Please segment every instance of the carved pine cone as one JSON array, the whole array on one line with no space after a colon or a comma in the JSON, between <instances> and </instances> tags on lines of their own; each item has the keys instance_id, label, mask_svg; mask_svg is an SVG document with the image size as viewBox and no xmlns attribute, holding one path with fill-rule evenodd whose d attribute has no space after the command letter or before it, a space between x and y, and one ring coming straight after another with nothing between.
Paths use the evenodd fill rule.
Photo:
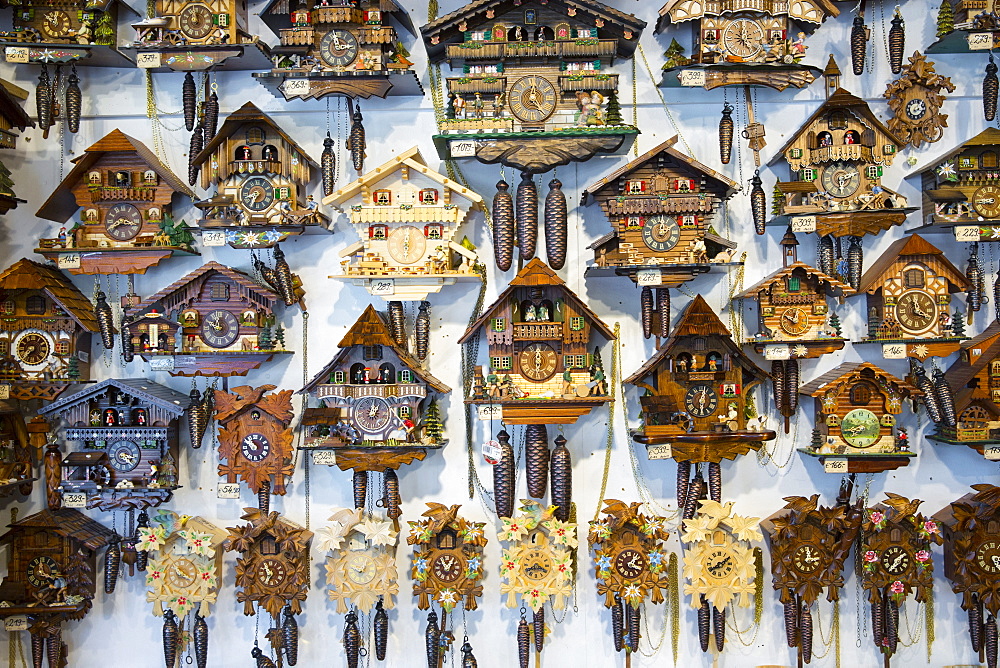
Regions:
<instances>
[{"instance_id":1,"label":"carved pine cone","mask_svg":"<svg viewBox=\"0 0 1000 668\"><path fill-rule=\"evenodd\" d=\"M550 455L548 445L546 425L542 424L528 424L525 431L525 457L527 488L529 496L536 498L543 498L546 493L548 478L548 467Z\"/></svg>"},{"instance_id":2,"label":"carved pine cone","mask_svg":"<svg viewBox=\"0 0 1000 668\"><path fill-rule=\"evenodd\" d=\"M567 203L565 194L561 189L562 183L554 177L549 183L549 191L545 199L544 216L546 251L548 262L553 269L560 269L564 266L566 258L568 237L567 226Z\"/></svg>"},{"instance_id":3,"label":"carved pine cone","mask_svg":"<svg viewBox=\"0 0 1000 668\"><path fill-rule=\"evenodd\" d=\"M566 439L560 434L555 440L556 447L552 450L550 463L551 483L551 493L552 503L556 506L555 515L557 519L564 522L569 521L572 501L572 465L570 453L565 445Z\"/></svg>"},{"instance_id":4,"label":"carved pine cone","mask_svg":"<svg viewBox=\"0 0 1000 668\"><path fill-rule=\"evenodd\" d=\"M514 505L515 471L515 459L513 449L509 442L509 435L503 429L497 436L501 451L499 462L493 466L494 496L495 507L498 517L512 517Z\"/></svg>"},{"instance_id":5,"label":"carved pine cone","mask_svg":"<svg viewBox=\"0 0 1000 668\"><path fill-rule=\"evenodd\" d=\"M519 668L528 668L529 662L530 647L529 642L529 626L526 620L522 617L518 624L516 639L518 650Z\"/></svg>"},{"instance_id":6,"label":"carved pine cone","mask_svg":"<svg viewBox=\"0 0 1000 668\"><path fill-rule=\"evenodd\" d=\"M509 184L502 180L496 184L497 192L494 197L492 206L493 240L496 265L500 271L506 271L510 269L513 259L513 251L515 239L515 223L513 199L509 191Z\"/></svg>"},{"instance_id":7,"label":"carved pine cone","mask_svg":"<svg viewBox=\"0 0 1000 668\"><path fill-rule=\"evenodd\" d=\"M525 261L532 259L535 255L536 250L538 227L538 199L537 188L531 174L523 171L516 193L516 211L517 241L521 259Z\"/></svg>"}]
</instances>

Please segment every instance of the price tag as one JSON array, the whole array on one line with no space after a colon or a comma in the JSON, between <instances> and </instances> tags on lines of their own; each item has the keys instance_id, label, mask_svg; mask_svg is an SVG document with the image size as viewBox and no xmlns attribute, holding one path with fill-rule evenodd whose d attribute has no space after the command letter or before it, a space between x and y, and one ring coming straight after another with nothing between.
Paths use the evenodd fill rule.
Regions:
<instances>
[{"instance_id":1,"label":"price tag","mask_svg":"<svg viewBox=\"0 0 1000 668\"><path fill-rule=\"evenodd\" d=\"M6 400L10 399L10 392L11 386L8 384L0 384L0 400Z\"/></svg>"},{"instance_id":2,"label":"price tag","mask_svg":"<svg viewBox=\"0 0 1000 668\"><path fill-rule=\"evenodd\" d=\"M29 49L26 47L19 47L9 46L5 48L5 61L11 63L29 63Z\"/></svg>"},{"instance_id":3,"label":"price tag","mask_svg":"<svg viewBox=\"0 0 1000 668\"><path fill-rule=\"evenodd\" d=\"M478 405L477 408L478 419L486 421L491 420L501 420L503 417L503 409L501 405Z\"/></svg>"},{"instance_id":4,"label":"price tag","mask_svg":"<svg viewBox=\"0 0 1000 668\"><path fill-rule=\"evenodd\" d=\"M222 499L240 499L240 487L239 483L219 483L217 489L217 498Z\"/></svg>"},{"instance_id":5,"label":"price tag","mask_svg":"<svg viewBox=\"0 0 1000 668\"><path fill-rule=\"evenodd\" d=\"M150 358L150 370L157 371L174 371L174 364L175 360L173 356L159 356Z\"/></svg>"},{"instance_id":6,"label":"price tag","mask_svg":"<svg viewBox=\"0 0 1000 668\"><path fill-rule=\"evenodd\" d=\"M978 32L974 33L969 33L967 36L968 46L970 51L981 50L986 50L994 48L994 36L992 32Z\"/></svg>"},{"instance_id":7,"label":"price tag","mask_svg":"<svg viewBox=\"0 0 1000 668\"><path fill-rule=\"evenodd\" d=\"M336 452L332 450L317 450L312 452L312 460L314 464L321 465L327 465L329 466L336 465Z\"/></svg>"},{"instance_id":8,"label":"price tag","mask_svg":"<svg viewBox=\"0 0 1000 668\"><path fill-rule=\"evenodd\" d=\"M138 68L147 69L160 67L161 63L161 54L157 52L146 52L137 54L136 64Z\"/></svg>"},{"instance_id":9,"label":"price tag","mask_svg":"<svg viewBox=\"0 0 1000 668\"><path fill-rule=\"evenodd\" d=\"M81 264L81 257L79 253L63 253L58 256L57 261L57 266L61 269L71 269L80 268Z\"/></svg>"},{"instance_id":10,"label":"price tag","mask_svg":"<svg viewBox=\"0 0 1000 668\"><path fill-rule=\"evenodd\" d=\"M664 444L662 445L648 446L647 449L648 459L651 460L668 459L672 457L672 446L669 444Z\"/></svg>"},{"instance_id":11,"label":"price tag","mask_svg":"<svg viewBox=\"0 0 1000 668\"><path fill-rule=\"evenodd\" d=\"M62 506L68 508L86 508L87 497L85 493L77 492L64 492L62 495Z\"/></svg>"},{"instance_id":12,"label":"price tag","mask_svg":"<svg viewBox=\"0 0 1000 668\"><path fill-rule=\"evenodd\" d=\"M307 95L311 92L311 82L307 79L286 79L282 85L282 91L286 96Z\"/></svg>"},{"instance_id":13,"label":"price tag","mask_svg":"<svg viewBox=\"0 0 1000 668\"><path fill-rule=\"evenodd\" d=\"M816 229L816 216L799 216L791 219L791 227L793 232L800 233L814 232Z\"/></svg>"},{"instance_id":14,"label":"price tag","mask_svg":"<svg viewBox=\"0 0 1000 668\"><path fill-rule=\"evenodd\" d=\"M77 357L80 361L85 363L89 363L90 352L85 351L77 351Z\"/></svg>"},{"instance_id":15,"label":"price tag","mask_svg":"<svg viewBox=\"0 0 1000 668\"><path fill-rule=\"evenodd\" d=\"M957 226L953 228L956 241L971 242L977 242L981 240L980 226L970 225L968 226Z\"/></svg>"},{"instance_id":16,"label":"price tag","mask_svg":"<svg viewBox=\"0 0 1000 668\"><path fill-rule=\"evenodd\" d=\"M482 449L482 453L486 462L491 465L495 465L499 463L502 455L502 451L499 442L494 440L483 442Z\"/></svg>"},{"instance_id":17,"label":"price tag","mask_svg":"<svg viewBox=\"0 0 1000 668\"><path fill-rule=\"evenodd\" d=\"M475 157L476 153L476 146L474 140L454 140L449 143L449 148L450 156L454 158L465 157Z\"/></svg>"},{"instance_id":18,"label":"price tag","mask_svg":"<svg viewBox=\"0 0 1000 668\"><path fill-rule=\"evenodd\" d=\"M215 247L224 246L226 243L226 233L223 231L205 231L202 235L202 245L208 247Z\"/></svg>"},{"instance_id":19,"label":"price tag","mask_svg":"<svg viewBox=\"0 0 1000 668\"><path fill-rule=\"evenodd\" d=\"M678 78L681 86L702 87L706 84L706 70L683 70L678 73Z\"/></svg>"},{"instance_id":20,"label":"price tag","mask_svg":"<svg viewBox=\"0 0 1000 668\"><path fill-rule=\"evenodd\" d=\"M375 279L370 282L370 294L383 296L388 295L392 295L395 293L394 286L394 279Z\"/></svg>"},{"instance_id":21,"label":"price tag","mask_svg":"<svg viewBox=\"0 0 1000 668\"><path fill-rule=\"evenodd\" d=\"M28 628L28 624L27 617L23 615L19 615L15 616L4 618L4 624L5 630L9 632L16 631L26 631Z\"/></svg>"},{"instance_id":22,"label":"price tag","mask_svg":"<svg viewBox=\"0 0 1000 668\"><path fill-rule=\"evenodd\" d=\"M824 459L824 471L827 473L837 473L844 474L848 472L848 462L846 458L834 458L828 457Z\"/></svg>"},{"instance_id":23,"label":"price tag","mask_svg":"<svg viewBox=\"0 0 1000 668\"><path fill-rule=\"evenodd\" d=\"M907 359L906 345L901 343L893 343L891 344L883 344L882 349L882 354L884 359Z\"/></svg>"},{"instance_id":24,"label":"price tag","mask_svg":"<svg viewBox=\"0 0 1000 668\"><path fill-rule=\"evenodd\" d=\"M990 461L1000 461L1000 447L989 447L984 449L984 454L986 459Z\"/></svg>"},{"instance_id":25,"label":"price tag","mask_svg":"<svg viewBox=\"0 0 1000 668\"><path fill-rule=\"evenodd\" d=\"M644 269L637 272L637 284L640 286L657 286L662 285L662 273L660 269Z\"/></svg>"},{"instance_id":26,"label":"price tag","mask_svg":"<svg viewBox=\"0 0 1000 668\"><path fill-rule=\"evenodd\" d=\"M781 344L773 344L771 345L766 345L764 349L764 356L766 360L786 360L790 359L791 353L791 348L789 345Z\"/></svg>"}]
</instances>

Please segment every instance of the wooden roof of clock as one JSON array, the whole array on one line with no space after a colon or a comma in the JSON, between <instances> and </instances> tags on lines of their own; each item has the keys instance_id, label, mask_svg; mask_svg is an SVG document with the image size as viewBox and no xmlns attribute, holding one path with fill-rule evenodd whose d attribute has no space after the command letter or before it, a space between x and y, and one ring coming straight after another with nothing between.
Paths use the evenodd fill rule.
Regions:
<instances>
[{"instance_id":1,"label":"wooden roof of clock","mask_svg":"<svg viewBox=\"0 0 1000 668\"><path fill-rule=\"evenodd\" d=\"M286 425L291 422L294 415L290 399L292 390L282 390L272 395L264 396L267 392L277 389L275 385L266 384L258 387L254 387L247 385L235 387L229 392L215 391L216 410L215 418L218 422L224 424L238 417L251 408L259 409L280 423Z\"/></svg>"},{"instance_id":2,"label":"wooden roof of clock","mask_svg":"<svg viewBox=\"0 0 1000 668\"><path fill-rule=\"evenodd\" d=\"M969 286L968 278L945 257L944 253L917 234L911 234L892 243L861 277L857 293L874 293L881 288L885 276L894 271L897 264L904 265L915 260L919 260L932 266L950 282L949 292L965 291Z\"/></svg>"},{"instance_id":3,"label":"wooden roof of clock","mask_svg":"<svg viewBox=\"0 0 1000 668\"><path fill-rule=\"evenodd\" d=\"M946 372L945 377L956 396L957 406L960 402L957 395L966 389L969 382L993 360L1000 356L1000 320L994 320L982 333L967 341L962 342L961 346L962 352L959 357ZM988 388L979 388L981 392Z\"/></svg>"},{"instance_id":4,"label":"wooden roof of clock","mask_svg":"<svg viewBox=\"0 0 1000 668\"><path fill-rule=\"evenodd\" d=\"M993 146L1000 145L1000 128L988 127L980 133L956 146L943 155L936 156L934 159L930 160L923 166L914 170L907 178L911 178L916 175L922 175L929 172L933 172L943 162L957 158L960 154L972 147L979 146Z\"/></svg>"},{"instance_id":5,"label":"wooden roof of clock","mask_svg":"<svg viewBox=\"0 0 1000 668\"><path fill-rule=\"evenodd\" d=\"M68 278L56 267L41 264L28 259L21 259L0 274L0 291L11 293L23 290L41 290L69 314L71 318L87 331L98 332L99 328L92 304Z\"/></svg>"},{"instance_id":6,"label":"wooden roof of clock","mask_svg":"<svg viewBox=\"0 0 1000 668\"><path fill-rule=\"evenodd\" d=\"M116 129L86 149L83 154L73 159L74 166L35 214L39 217L59 222L66 222L80 209L72 190L85 176L86 172L100 159L107 154L122 153L133 153L151 169L174 191L194 199L195 194L182 179L177 176L143 143Z\"/></svg>"},{"instance_id":7,"label":"wooden roof of clock","mask_svg":"<svg viewBox=\"0 0 1000 668\"><path fill-rule=\"evenodd\" d=\"M439 393L449 393L451 389L421 367L420 363L404 348L398 345L392 337L387 324L382 315L370 304L338 344L340 350L329 363L325 366L299 392L308 392L314 389L317 385L324 384L332 372L350 352L352 347L378 345L390 348L404 365L425 383Z\"/></svg>"},{"instance_id":8,"label":"wooden roof of clock","mask_svg":"<svg viewBox=\"0 0 1000 668\"><path fill-rule=\"evenodd\" d=\"M833 384L850 382L850 378L872 375L896 386L903 398L922 396L922 392L908 382L899 379L883 369L873 364L866 362L845 362L819 376L810 382L801 386L798 390L800 394L817 397L825 393L828 387Z\"/></svg>"},{"instance_id":9,"label":"wooden roof of clock","mask_svg":"<svg viewBox=\"0 0 1000 668\"><path fill-rule=\"evenodd\" d=\"M34 123L22 106L28 95L27 91L6 80L0 79L0 116L6 119L9 127L15 127L22 131L29 127L35 127Z\"/></svg>"},{"instance_id":10,"label":"wooden roof of clock","mask_svg":"<svg viewBox=\"0 0 1000 668\"><path fill-rule=\"evenodd\" d=\"M618 36L616 47L618 56L629 58L633 54L638 44L638 38L647 24L637 17L593 0L486 0L476 0L421 27L429 62L439 62L446 57L448 44L464 41L464 31L486 24L493 25L494 21L491 17L499 16L515 9L529 9L533 7L542 7L562 13L577 20L603 21L602 32Z\"/></svg>"},{"instance_id":11,"label":"wooden roof of clock","mask_svg":"<svg viewBox=\"0 0 1000 668\"><path fill-rule=\"evenodd\" d=\"M190 301L196 298L200 291L200 287L210 276L212 272L220 273L233 281L238 287L241 298L253 294L257 298L250 300L258 303L266 302L266 306L272 310L280 298L276 293L256 282L248 275L214 261L210 261L146 299L129 311L130 317L157 306L164 312L168 312L185 308Z\"/></svg>"},{"instance_id":12,"label":"wooden roof of clock","mask_svg":"<svg viewBox=\"0 0 1000 668\"><path fill-rule=\"evenodd\" d=\"M81 390L62 397L37 412L41 415L64 411L106 392L107 388L113 387L130 396L157 407L174 417L182 416L190 402L189 396L144 378L116 379L110 378L93 385L87 385Z\"/></svg>"},{"instance_id":13,"label":"wooden roof of clock","mask_svg":"<svg viewBox=\"0 0 1000 668\"><path fill-rule=\"evenodd\" d=\"M821 285L826 284L826 291L828 295L839 291L844 296L849 296L855 294L853 288L837 279L826 274L818 269L800 261L796 261L764 278L738 295L733 299L750 298L755 298L759 292L766 289L771 285L783 281L798 269L805 271L809 276L817 278Z\"/></svg>"},{"instance_id":14,"label":"wooden roof of clock","mask_svg":"<svg viewBox=\"0 0 1000 668\"><path fill-rule=\"evenodd\" d=\"M408 12L394 0L367 0L365 8L379 9L383 13L395 20L411 34L416 35L416 31ZM274 20L275 15L288 15L293 9L291 0L271 0L260 14L262 18L269 27L277 33L277 28L287 26Z\"/></svg>"},{"instance_id":15,"label":"wooden roof of clock","mask_svg":"<svg viewBox=\"0 0 1000 668\"><path fill-rule=\"evenodd\" d=\"M66 508L44 510L8 525L9 530L0 537L0 542L6 542L22 528L40 528L49 529L61 536L71 538L81 543L89 549L95 551L120 538L115 532L75 509Z\"/></svg>"},{"instance_id":16,"label":"wooden roof of clock","mask_svg":"<svg viewBox=\"0 0 1000 668\"><path fill-rule=\"evenodd\" d=\"M672 22L676 23L700 18L706 15L719 15L745 11L764 12L771 15L786 14L791 18L810 23L820 24L828 17L838 17L840 10L831 0L809 0L789 3L783 0L735 0L698 2L696 3L689 0L670 0L660 8L655 30L658 32L663 29L666 23L665 17L669 14Z\"/></svg>"}]
</instances>

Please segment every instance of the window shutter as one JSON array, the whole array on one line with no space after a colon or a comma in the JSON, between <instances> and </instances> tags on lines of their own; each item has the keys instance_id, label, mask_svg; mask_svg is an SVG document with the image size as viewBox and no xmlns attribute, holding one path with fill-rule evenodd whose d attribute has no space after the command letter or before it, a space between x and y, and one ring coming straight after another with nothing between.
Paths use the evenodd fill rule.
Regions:
<instances>
[{"instance_id":1,"label":"window shutter","mask_svg":"<svg viewBox=\"0 0 1000 668\"><path fill-rule=\"evenodd\" d=\"M596 70L600 70L602 64L600 60L597 60L593 62L593 69Z\"/></svg>"}]
</instances>

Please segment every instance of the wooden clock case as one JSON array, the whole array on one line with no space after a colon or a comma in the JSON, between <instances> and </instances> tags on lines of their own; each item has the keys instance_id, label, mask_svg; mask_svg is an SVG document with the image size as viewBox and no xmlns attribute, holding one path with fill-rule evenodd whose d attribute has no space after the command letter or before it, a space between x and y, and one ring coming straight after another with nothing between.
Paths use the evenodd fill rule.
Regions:
<instances>
[{"instance_id":1,"label":"wooden clock case","mask_svg":"<svg viewBox=\"0 0 1000 668\"><path fill-rule=\"evenodd\" d=\"M893 113L887 124L891 131L908 145L918 148L925 142L932 143L939 141L943 135L943 128L947 127L948 116L940 112L946 93L955 92L955 87L949 77L944 77L936 73L933 62L927 61L924 55L917 51L902 68L899 78L889 83L883 95Z\"/></svg>"},{"instance_id":2,"label":"wooden clock case","mask_svg":"<svg viewBox=\"0 0 1000 668\"><path fill-rule=\"evenodd\" d=\"M522 605L527 605L537 614L548 601L553 610L563 610L570 597L566 594L572 586L574 549L577 545L577 528L575 523L559 521L554 514L555 506L544 507L536 500L522 500L521 514L508 518L502 518L503 529L498 534L499 540L509 543L502 553L501 577L506 581L501 584L501 594L506 594L505 603L507 608L517 608L519 596Z\"/></svg>"},{"instance_id":3,"label":"wooden clock case","mask_svg":"<svg viewBox=\"0 0 1000 668\"><path fill-rule=\"evenodd\" d=\"M118 40L117 29L119 21L127 12L139 16L128 4L120 0L59 0L53 3L46 0L30 0L21 4L3 3L12 9L11 31L0 38L0 48L27 47L27 63L62 64L102 67L132 67L132 61L117 49Z\"/></svg>"},{"instance_id":4,"label":"wooden clock case","mask_svg":"<svg viewBox=\"0 0 1000 668\"><path fill-rule=\"evenodd\" d=\"M460 505L447 506L434 502L427 502L428 510L421 515L427 519L408 522L411 530L406 543L415 546L411 574L413 581L413 594L418 597L418 609L427 610L433 601L439 604L447 615L459 604L467 611L475 610L483 590L481 581L485 573L483 561L483 549L487 542L483 529L486 523L470 522L457 514ZM446 628L446 622L442 621L441 628Z\"/></svg>"},{"instance_id":5,"label":"wooden clock case","mask_svg":"<svg viewBox=\"0 0 1000 668\"><path fill-rule=\"evenodd\" d=\"M35 479L33 471L32 440L20 408L8 401L0 400L0 498L6 498L16 494L23 496L30 495ZM33 423L32 428L37 428Z\"/></svg>"},{"instance_id":6,"label":"wooden clock case","mask_svg":"<svg viewBox=\"0 0 1000 668\"><path fill-rule=\"evenodd\" d=\"M982 454L988 449L1000 446L1000 320L994 320L981 334L962 343L958 358L948 369L944 376L953 394L955 418L955 426L949 426L943 422L938 424L935 433L927 435L929 439L943 443L965 445Z\"/></svg>"},{"instance_id":7,"label":"wooden clock case","mask_svg":"<svg viewBox=\"0 0 1000 668\"><path fill-rule=\"evenodd\" d=\"M0 79L0 149L15 149L19 130L22 132L27 128L35 125L24 109L23 104L28 96L28 91L4 79ZM4 214L27 201L17 197L13 190L13 184L10 170L0 161L0 214Z\"/></svg>"},{"instance_id":8,"label":"wooden clock case","mask_svg":"<svg viewBox=\"0 0 1000 668\"><path fill-rule=\"evenodd\" d=\"M337 522L337 526L321 530L319 534L327 540L318 547L328 554L325 565L326 582L330 587L327 592L330 600L336 602L336 613L346 614L353 606L365 613L371 612L377 604L387 610L395 607L395 598L399 591L395 555L398 544L398 532L392 529L392 523L383 517L365 512L361 509L343 509L336 512L330 519Z\"/></svg>"}]
</instances>

